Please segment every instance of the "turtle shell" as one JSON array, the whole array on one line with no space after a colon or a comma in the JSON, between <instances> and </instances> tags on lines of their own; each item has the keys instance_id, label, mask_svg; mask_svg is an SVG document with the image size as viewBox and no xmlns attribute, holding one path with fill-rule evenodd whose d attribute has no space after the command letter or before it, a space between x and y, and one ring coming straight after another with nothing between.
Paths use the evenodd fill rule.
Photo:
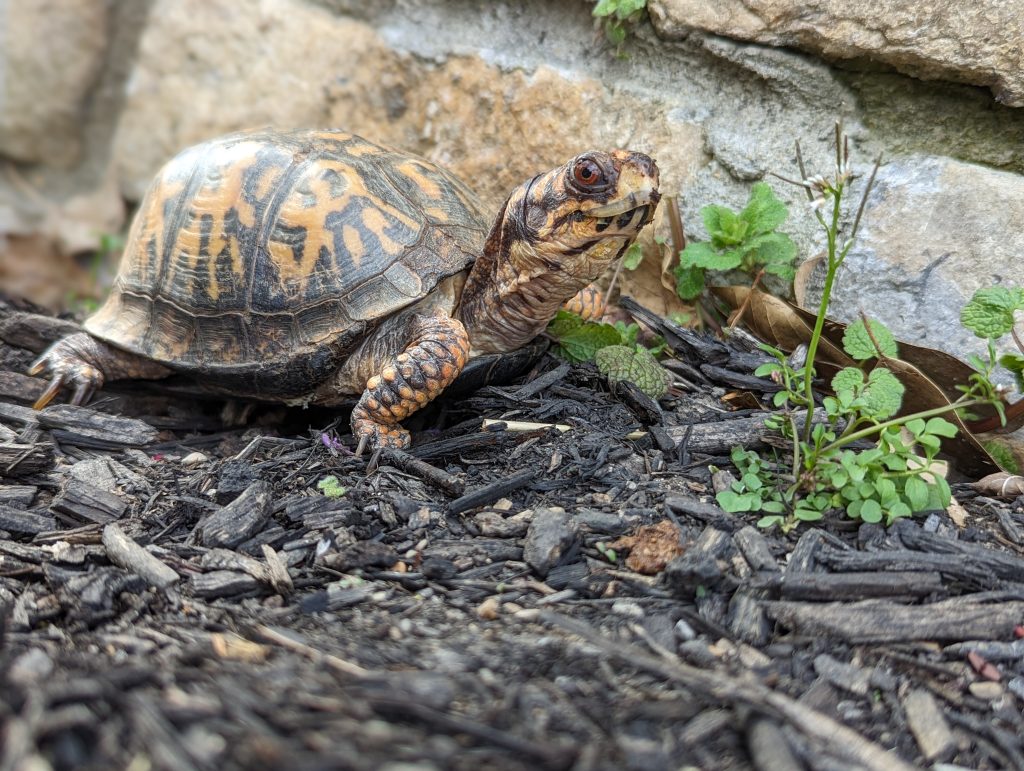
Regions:
<instances>
[{"instance_id":1,"label":"turtle shell","mask_svg":"<svg viewBox=\"0 0 1024 771\"><path fill-rule=\"evenodd\" d=\"M300 397L331 375L380 320L426 297L443 279L465 270L481 252L487 226L475 195L454 176L425 160L339 131L261 131L233 134L185 150L163 168L149 189L134 220L115 285L104 305L84 323L87 331L113 345L205 380L224 392L277 398Z\"/></svg>"}]
</instances>

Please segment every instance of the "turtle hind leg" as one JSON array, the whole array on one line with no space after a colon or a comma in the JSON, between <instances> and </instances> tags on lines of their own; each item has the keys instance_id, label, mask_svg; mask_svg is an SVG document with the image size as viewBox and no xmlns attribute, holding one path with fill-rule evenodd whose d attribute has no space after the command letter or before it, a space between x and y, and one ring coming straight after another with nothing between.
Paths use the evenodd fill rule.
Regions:
<instances>
[{"instance_id":1,"label":"turtle hind leg","mask_svg":"<svg viewBox=\"0 0 1024 771\"><path fill-rule=\"evenodd\" d=\"M106 381L121 379L158 379L171 375L171 370L154 362L111 346L85 333L78 333L58 341L49 347L30 367L29 374L35 375L45 373L50 379L49 385L34 405L34 409L42 409L66 386L75 386L71 403L77 405L84 404Z\"/></svg>"},{"instance_id":2,"label":"turtle hind leg","mask_svg":"<svg viewBox=\"0 0 1024 771\"><path fill-rule=\"evenodd\" d=\"M469 357L470 343L466 329L460 321L441 313L433 315L415 315L410 318L405 349L368 381L365 389L352 414L351 423L353 434L358 438L360 450L368 443L373 448L406 448L411 441L409 432L400 425L401 421L433 400L458 376Z\"/></svg>"}]
</instances>

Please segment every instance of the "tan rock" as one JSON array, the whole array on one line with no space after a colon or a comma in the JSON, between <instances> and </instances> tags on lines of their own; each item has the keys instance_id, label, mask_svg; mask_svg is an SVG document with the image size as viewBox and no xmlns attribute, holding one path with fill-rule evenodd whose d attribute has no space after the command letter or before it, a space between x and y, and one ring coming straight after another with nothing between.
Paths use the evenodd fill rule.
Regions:
<instances>
[{"instance_id":1,"label":"tan rock","mask_svg":"<svg viewBox=\"0 0 1024 771\"><path fill-rule=\"evenodd\" d=\"M96 83L105 56L109 3L104 0L8 0L0 5L0 154L25 162L35 162L64 167L72 165L78 160L81 146L79 131L83 109L89 93Z\"/></svg>"},{"instance_id":2,"label":"tan rock","mask_svg":"<svg viewBox=\"0 0 1024 771\"><path fill-rule=\"evenodd\" d=\"M702 0L652 0L648 7L658 33L667 38L682 38L695 29L723 36L777 46L796 47L832 59L868 58L886 63L907 74L924 79L942 79L989 87L1000 101L1012 106L1024 106L1024 3L1019 0L981 0L977 2L920 2L916 0L816 0L723 0L711 4Z\"/></svg>"}]
</instances>

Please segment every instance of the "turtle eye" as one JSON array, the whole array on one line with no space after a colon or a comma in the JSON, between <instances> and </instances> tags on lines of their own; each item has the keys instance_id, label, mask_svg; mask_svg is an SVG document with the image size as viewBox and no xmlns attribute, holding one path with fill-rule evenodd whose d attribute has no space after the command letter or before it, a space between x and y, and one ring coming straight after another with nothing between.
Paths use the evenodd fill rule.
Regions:
<instances>
[{"instance_id":1,"label":"turtle eye","mask_svg":"<svg viewBox=\"0 0 1024 771\"><path fill-rule=\"evenodd\" d=\"M585 187L595 187L603 185L605 182L604 175L600 167L592 160L584 158L576 162L573 171L574 181L579 185Z\"/></svg>"}]
</instances>

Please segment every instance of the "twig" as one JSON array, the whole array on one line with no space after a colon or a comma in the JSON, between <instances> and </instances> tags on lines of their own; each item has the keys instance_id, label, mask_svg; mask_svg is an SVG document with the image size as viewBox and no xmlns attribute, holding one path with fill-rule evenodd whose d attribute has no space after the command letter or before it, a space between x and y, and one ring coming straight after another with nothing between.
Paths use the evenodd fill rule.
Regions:
<instances>
[{"instance_id":1,"label":"twig","mask_svg":"<svg viewBox=\"0 0 1024 771\"><path fill-rule=\"evenodd\" d=\"M375 671L367 669L333 655L327 654L271 628L265 625L259 625L254 629L264 640L305 656L314 662L323 663L342 674L359 678L365 678L378 675Z\"/></svg>"}]
</instances>

